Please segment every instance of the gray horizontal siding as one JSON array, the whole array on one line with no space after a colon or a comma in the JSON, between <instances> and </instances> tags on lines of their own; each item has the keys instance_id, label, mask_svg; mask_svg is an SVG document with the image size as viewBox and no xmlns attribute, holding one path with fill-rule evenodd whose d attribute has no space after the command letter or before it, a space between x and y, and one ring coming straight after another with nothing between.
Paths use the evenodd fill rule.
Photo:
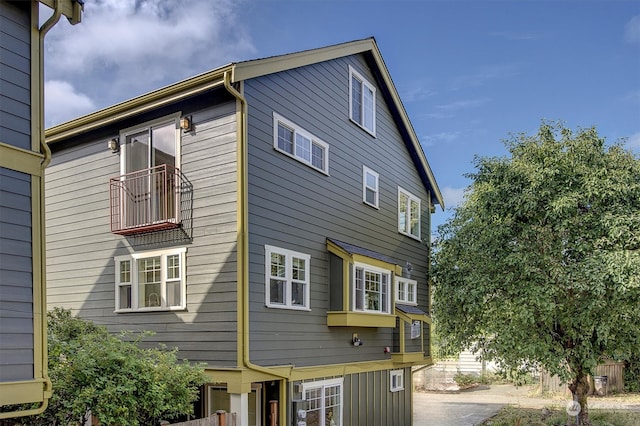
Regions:
<instances>
[{"instance_id":1,"label":"gray horizontal siding","mask_svg":"<svg viewBox=\"0 0 640 426\"><path fill-rule=\"evenodd\" d=\"M2 1L0 5L0 141L15 146L25 149L31 149L31 130L30 71L31 67L30 52L30 4L9 3Z\"/></svg>"},{"instance_id":2,"label":"gray horizontal siding","mask_svg":"<svg viewBox=\"0 0 640 426\"><path fill-rule=\"evenodd\" d=\"M329 305L329 256L326 249L326 237L332 237L382 253L397 260L399 266L411 261L414 268L412 277L419 282L419 300L425 310L428 298L426 284L428 246L397 232L397 187L401 186L422 199L422 235L429 239L429 195L419 177L390 112L379 90L377 94L377 137L372 137L348 119L348 64L352 65L370 81L375 82L362 57L348 57L267 76L246 83L245 92L249 105L249 180L251 344L251 359L259 364L270 365L291 363L300 366L387 359L380 348L393 344L393 330L384 328L329 328L326 324ZM273 245L311 255L311 312L265 308L264 244ZM274 111L329 144L329 177L273 149L273 115ZM363 164L380 174L380 209L374 209L362 203L362 168ZM357 348L351 345L351 332L357 332L366 345Z\"/></svg>"},{"instance_id":3,"label":"gray horizontal siding","mask_svg":"<svg viewBox=\"0 0 640 426\"><path fill-rule=\"evenodd\" d=\"M155 335L144 341L150 345L161 343L178 348L180 357L224 367L236 366L236 303L236 185L235 104L229 103L209 109L191 112L196 131L182 134L181 171L193 188L190 239L178 241L165 240L163 246L186 246L187 311L182 312L114 313L115 285L115 256L159 247L153 241L159 234L126 238L109 233L109 179L120 174L120 156L107 150L104 138L86 141L57 151L54 144L53 160L47 171L46 205L47 217L47 256L48 306L65 306L83 317L113 329L154 330ZM112 133L117 136L120 129L114 127Z\"/></svg>"},{"instance_id":4,"label":"gray horizontal siding","mask_svg":"<svg viewBox=\"0 0 640 426\"><path fill-rule=\"evenodd\" d=\"M31 176L26 174L0 167L0 381L28 380L34 378L33 282L31 210Z\"/></svg>"},{"instance_id":5,"label":"gray horizontal siding","mask_svg":"<svg viewBox=\"0 0 640 426\"><path fill-rule=\"evenodd\" d=\"M411 368L403 368L405 390L390 392L390 370L371 371L354 374L343 375L342 402L342 424L353 426L374 426L407 425L412 424L412 409ZM302 394L296 391L300 382L294 382L292 400L302 400ZM317 380L332 379L322 377L317 379L304 381L312 383Z\"/></svg>"}]
</instances>

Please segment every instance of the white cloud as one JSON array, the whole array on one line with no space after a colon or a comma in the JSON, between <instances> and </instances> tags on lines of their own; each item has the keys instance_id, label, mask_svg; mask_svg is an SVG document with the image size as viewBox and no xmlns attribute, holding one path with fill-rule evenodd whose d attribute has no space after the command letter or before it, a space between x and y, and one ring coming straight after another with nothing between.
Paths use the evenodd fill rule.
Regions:
<instances>
[{"instance_id":1,"label":"white cloud","mask_svg":"<svg viewBox=\"0 0 640 426\"><path fill-rule=\"evenodd\" d=\"M432 112L428 113L424 113L423 116L427 118L438 119L444 119L453 118L455 114L450 113L438 112Z\"/></svg>"},{"instance_id":2,"label":"white cloud","mask_svg":"<svg viewBox=\"0 0 640 426\"><path fill-rule=\"evenodd\" d=\"M640 150L640 132L636 132L636 133L628 137L626 144L627 147L634 150Z\"/></svg>"},{"instance_id":3,"label":"white cloud","mask_svg":"<svg viewBox=\"0 0 640 426\"><path fill-rule=\"evenodd\" d=\"M420 101L433 96L438 92L419 86L415 86L410 89L404 92L401 97L405 102L409 102Z\"/></svg>"},{"instance_id":4,"label":"white cloud","mask_svg":"<svg viewBox=\"0 0 640 426\"><path fill-rule=\"evenodd\" d=\"M491 66L483 67L473 74L463 75L454 79L451 89L455 91L470 87L479 87L493 81L517 76L519 72L515 64L500 64Z\"/></svg>"},{"instance_id":5,"label":"white cloud","mask_svg":"<svg viewBox=\"0 0 640 426\"><path fill-rule=\"evenodd\" d=\"M447 143L449 143L459 138L462 132L459 131L454 131L450 132L441 132L436 134L428 135L424 138L428 145L433 145L437 142L441 141Z\"/></svg>"},{"instance_id":6,"label":"white cloud","mask_svg":"<svg viewBox=\"0 0 640 426\"><path fill-rule=\"evenodd\" d=\"M624 36L625 40L631 43L640 43L640 15L636 15L629 20L625 26Z\"/></svg>"},{"instance_id":7,"label":"white cloud","mask_svg":"<svg viewBox=\"0 0 640 426\"><path fill-rule=\"evenodd\" d=\"M460 205L464 200L466 188L443 187L441 191L444 199L445 206L449 209L454 208Z\"/></svg>"},{"instance_id":8,"label":"white cloud","mask_svg":"<svg viewBox=\"0 0 640 426\"><path fill-rule=\"evenodd\" d=\"M137 0L97 0L86 3L82 23L74 26L66 25L56 25L46 38L46 57L45 62L47 79L73 81L74 86L91 98L99 108L125 100L237 60L245 59L256 52L245 24L238 16L245 4L244 0L194 0L187 2L168 0L141 1Z\"/></svg>"},{"instance_id":9,"label":"white cloud","mask_svg":"<svg viewBox=\"0 0 640 426\"><path fill-rule=\"evenodd\" d=\"M45 127L49 127L52 124L59 123L90 112L94 110L95 106L93 102L89 97L82 93L78 93L74 87L69 82L55 80L45 82Z\"/></svg>"},{"instance_id":10,"label":"white cloud","mask_svg":"<svg viewBox=\"0 0 640 426\"><path fill-rule=\"evenodd\" d=\"M463 109L472 108L476 108L484 105L490 102L492 100L489 98L484 98L480 99L463 100L451 102L447 104L437 105L436 108L441 111L453 111Z\"/></svg>"}]
</instances>

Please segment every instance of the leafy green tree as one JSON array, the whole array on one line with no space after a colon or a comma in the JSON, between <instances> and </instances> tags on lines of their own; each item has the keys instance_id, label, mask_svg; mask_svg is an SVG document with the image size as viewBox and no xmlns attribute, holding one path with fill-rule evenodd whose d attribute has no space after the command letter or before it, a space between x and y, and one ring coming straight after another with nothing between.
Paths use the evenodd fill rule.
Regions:
<instances>
[{"instance_id":1,"label":"leafy green tree","mask_svg":"<svg viewBox=\"0 0 640 426\"><path fill-rule=\"evenodd\" d=\"M587 401L588 377L603 358L628 359L640 346L640 171L640 161L619 143L608 146L594 128L570 130L560 123L542 122L537 135L516 134L504 143L510 155L503 157L475 157L476 172L468 175L472 182L462 203L447 222L439 227L434 247L434 315L440 334L447 337L447 345L457 350L470 347L512 369L540 366L564 379L581 407L580 424L589 424Z\"/></svg>"},{"instance_id":2,"label":"leafy green tree","mask_svg":"<svg viewBox=\"0 0 640 426\"><path fill-rule=\"evenodd\" d=\"M84 424L89 412L104 425L153 425L164 419L168 420L193 413L193 404L199 396L199 386L205 382L204 370L201 365L192 365L185 361L178 361L176 350L156 349L142 349L139 344L145 334L116 336L109 333L106 328L72 316L70 311L57 308L48 314L49 373L53 384L54 392L47 409L43 414L28 419L27 424L34 425Z\"/></svg>"}]
</instances>

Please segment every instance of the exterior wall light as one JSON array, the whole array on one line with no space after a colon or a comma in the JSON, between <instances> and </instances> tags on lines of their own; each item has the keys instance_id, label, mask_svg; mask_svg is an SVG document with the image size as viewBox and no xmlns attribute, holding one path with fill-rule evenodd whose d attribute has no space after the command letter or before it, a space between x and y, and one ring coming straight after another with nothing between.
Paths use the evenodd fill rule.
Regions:
<instances>
[{"instance_id":1,"label":"exterior wall light","mask_svg":"<svg viewBox=\"0 0 640 426\"><path fill-rule=\"evenodd\" d=\"M118 138L113 138L108 141L108 148L113 152L111 153L115 153L119 152L119 142Z\"/></svg>"},{"instance_id":2,"label":"exterior wall light","mask_svg":"<svg viewBox=\"0 0 640 426\"><path fill-rule=\"evenodd\" d=\"M180 119L180 127L183 131L188 132L192 130L192 120L191 116L185 116Z\"/></svg>"},{"instance_id":3,"label":"exterior wall light","mask_svg":"<svg viewBox=\"0 0 640 426\"><path fill-rule=\"evenodd\" d=\"M352 338L352 344L357 347L358 346L362 346L363 344L362 340L359 339L357 333L353 333Z\"/></svg>"}]
</instances>

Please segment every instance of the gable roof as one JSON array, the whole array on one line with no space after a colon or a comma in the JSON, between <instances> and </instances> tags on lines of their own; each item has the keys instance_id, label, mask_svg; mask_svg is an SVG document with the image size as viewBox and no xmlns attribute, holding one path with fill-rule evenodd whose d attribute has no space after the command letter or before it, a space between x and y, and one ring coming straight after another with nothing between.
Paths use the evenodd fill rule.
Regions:
<instances>
[{"instance_id":1,"label":"gable roof","mask_svg":"<svg viewBox=\"0 0 640 426\"><path fill-rule=\"evenodd\" d=\"M233 83L295 68L356 54L364 54L368 64L376 79L381 92L388 105L423 183L430 193L432 204L439 204L444 210L444 200L422 148L386 66L374 38L369 38L287 54L232 63L123 102L59 125L50 128L45 131L46 142L50 144L78 134L98 128L112 122L166 105L223 85L225 74L230 74Z\"/></svg>"}]
</instances>

